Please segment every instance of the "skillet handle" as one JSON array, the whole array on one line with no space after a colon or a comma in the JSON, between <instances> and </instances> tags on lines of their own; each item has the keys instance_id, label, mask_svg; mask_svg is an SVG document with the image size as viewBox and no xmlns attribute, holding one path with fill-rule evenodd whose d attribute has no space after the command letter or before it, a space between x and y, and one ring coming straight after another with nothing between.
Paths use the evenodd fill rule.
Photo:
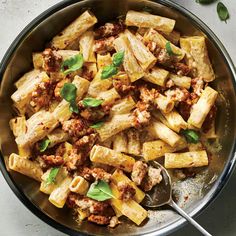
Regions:
<instances>
[{"instance_id":1,"label":"skillet handle","mask_svg":"<svg viewBox=\"0 0 236 236\"><path fill-rule=\"evenodd\" d=\"M200 225L192 218L184 211L172 200L171 201L168 205L169 205L184 218L190 223L197 229L205 236L213 236L209 233Z\"/></svg>"}]
</instances>

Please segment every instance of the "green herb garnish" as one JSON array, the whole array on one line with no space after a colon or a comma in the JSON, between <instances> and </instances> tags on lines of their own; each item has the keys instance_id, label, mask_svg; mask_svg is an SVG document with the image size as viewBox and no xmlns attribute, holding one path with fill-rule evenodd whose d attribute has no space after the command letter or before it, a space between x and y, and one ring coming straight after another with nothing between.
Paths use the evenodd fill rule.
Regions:
<instances>
[{"instance_id":1,"label":"green herb garnish","mask_svg":"<svg viewBox=\"0 0 236 236\"><path fill-rule=\"evenodd\" d=\"M106 79L111 77L117 74L118 72L118 67L123 63L124 57L124 51L119 52L115 53L113 57L112 64L104 67L101 74L101 79Z\"/></svg>"},{"instance_id":2,"label":"green herb garnish","mask_svg":"<svg viewBox=\"0 0 236 236\"><path fill-rule=\"evenodd\" d=\"M50 143L50 140L48 139L46 139L42 141L39 143L39 150L40 152L44 152L48 147Z\"/></svg>"},{"instance_id":3,"label":"green herb garnish","mask_svg":"<svg viewBox=\"0 0 236 236\"><path fill-rule=\"evenodd\" d=\"M101 79L106 79L112 77L112 76L117 74L118 72L117 66L116 68L114 65L107 65L109 66L105 66L102 71L101 75Z\"/></svg>"},{"instance_id":4,"label":"green herb garnish","mask_svg":"<svg viewBox=\"0 0 236 236\"><path fill-rule=\"evenodd\" d=\"M182 130L181 132L185 137L188 143L198 143L199 141L199 135L196 131L192 130Z\"/></svg>"},{"instance_id":5,"label":"green herb garnish","mask_svg":"<svg viewBox=\"0 0 236 236\"><path fill-rule=\"evenodd\" d=\"M102 125L103 127L104 122L102 121L97 123L96 123L90 126L92 128L96 129L101 127Z\"/></svg>"},{"instance_id":6,"label":"green herb garnish","mask_svg":"<svg viewBox=\"0 0 236 236\"><path fill-rule=\"evenodd\" d=\"M75 85L71 83L65 83L60 92L61 97L65 99L66 101L70 103L70 108L69 108L71 112L79 113L78 106L77 108L76 101L76 95L77 89Z\"/></svg>"},{"instance_id":7,"label":"green herb garnish","mask_svg":"<svg viewBox=\"0 0 236 236\"><path fill-rule=\"evenodd\" d=\"M61 66L61 70L64 74L68 74L75 71L80 69L83 65L84 60L83 59L83 55L80 53L76 55L69 58L64 61L63 62Z\"/></svg>"},{"instance_id":8,"label":"green herb garnish","mask_svg":"<svg viewBox=\"0 0 236 236\"><path fill-rule=\"evenodd\" d=\"M196 0L197 3L204 4L210 4L216 1L217 0Z\"/></svg>"},{"instance_id":9,"label":"green herb garnish","mask_svg":"<svg viewBox=\"0 0 236 236\"><path fill-rule=\"evenodd\" d=\"M218 2L217 7L217 12L219 17L221 21L225 21L225 23L228 18L229 20L230 15L229 17L229 13L227 8L222 2Z\"/></svg>"},{"instance_id":10,"label":"green herb garnish","mask_svg":"<svg viewBox=\"0 0 236 236\"><path fill-rule=\"evenodd\" d=\"M118 67L123 63L124 57L124 51L120 51L122 52L118 52L113 55L113 65L117 67Z\"/></svg>"},{"instance_id":11,"label":"green herb garnish","mask_svg":"<svg viewBox=\"0 0 236 236\"><path fill-rule=\"evenodd\" d=\"M104 201L112 198L113 197L111 189L109 185L109 184L102 180L97 181L99 182L93 182L95 183L91 184L89 189L87 193L87 197L91 198L98 201Z\"/></svg>"},{"instance_id":12,"label":"green herb garnish","mask_svg":"<svg viewBox=\"0 0 236 236\"><path fill-rule=\"evenodd\" d=\"M103 100L101 99L97 99L89 97L88 98L84 98L83 101L82 100L84 106L87 107L96 107L100 106L103 102Z\"/></svg>"},{"instance_id":13,"label":"green herb garnish","mask_svg":"<svg viewBox=\"0 0 236 236\"><path fill-rule=\"evenodd\" d=\"M171 56L179 56L182 54L177 54L173 52L170 41L168 41L165 46L166 50L170 57Z\"/></svg>"},{"instance_id":14,"label":"green herb garnish","mask_svg":"<svg viewBox=\"0 0 236 236\"><path fill-rule=\"evenodd\" d=\"M55 183L55 180L60 168L58 167L53 167L50 171L49 175L46 181L47 184L50 184Z\"/></svg>"}]
</instances>

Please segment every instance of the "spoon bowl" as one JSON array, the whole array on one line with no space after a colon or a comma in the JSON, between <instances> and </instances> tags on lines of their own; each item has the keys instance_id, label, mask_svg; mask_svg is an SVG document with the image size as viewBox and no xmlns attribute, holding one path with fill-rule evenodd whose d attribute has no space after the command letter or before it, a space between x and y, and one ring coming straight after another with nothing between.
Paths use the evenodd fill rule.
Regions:
<instances>
[{"instance_id":1,"label":"spoon bowl","mask_svg":"<svg viewBox=\"0 0 236 236\"><path fill-rule=\"evenodd\" d=\"M152 188L145 196L144 200L142 201L142 205L149 208L156 208L164 205L168 205L170 206L190 223L204 235L208 236L212 236L207 231L185 212L173 201L172 196L172 183L171 178L167 170L160 164L156 161L155 161L148 163L153 167L159 169L161 169L162 181L157 185Z\"/></svg>"}]
</instances>

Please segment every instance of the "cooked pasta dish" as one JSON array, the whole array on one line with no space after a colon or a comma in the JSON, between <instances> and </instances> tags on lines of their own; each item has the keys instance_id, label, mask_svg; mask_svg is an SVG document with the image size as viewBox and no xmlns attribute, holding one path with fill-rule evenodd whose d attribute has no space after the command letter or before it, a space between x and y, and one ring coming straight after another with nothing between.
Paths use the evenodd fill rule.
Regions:
<instances>
[{"instance_id":1,"label":"cooked pasta dish","mask_svg":"<svg viewBox=\"0 0 236 236\"><path fill-rule=\"evenodd\" d=\"M101 225L113 227L121 223L120 216L125 216L139 226L148 216L148 210L142 206L142 201L147 193L163 181L162 171L150 165L150 161L157 161L181 180L192 176L190 172L195 168L208 167L211 153L204 144L204 140L216 138L215 125L217 91L209 84L216 78L208 54L205 36L182 35L175 28L175 20L145 12L129 10L124 17L101 25L93 13L87 10L48 42L44 51L32 53L33 69L22 76L15 84L16 90L11 96L17 116L11 119L9 124L13 132L19 153L12 153L9 158L9 169L16 171L39 182L40 191L46 194L51 204L58 208L68 207L73 209L73 213L79 222L86 220Z\"/></svg>"}]
</instances>

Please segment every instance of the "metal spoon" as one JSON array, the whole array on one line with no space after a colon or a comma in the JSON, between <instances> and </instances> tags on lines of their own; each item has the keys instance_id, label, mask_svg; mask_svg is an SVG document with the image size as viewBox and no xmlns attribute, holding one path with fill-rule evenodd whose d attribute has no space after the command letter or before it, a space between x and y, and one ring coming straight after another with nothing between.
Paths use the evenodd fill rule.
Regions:
<instances>
[{"instance_id":1,"label":"metal spoon","mask_svg":"<svg viewBox=\"0 0 236 236\"><path fill-rule=\"evenodd\" d=\"M172 188L171 179L166 169L161 165L157 162L155 161L151 163L150 164L155 168L161 168L161 173L163 178L160 184L156 185L151 191L147 193L142 203L142 205L143 205L149 208L154 208L162 206L166 204L170 206L183 217L189 222L204 235L209 236L213 236L210 234L192 218L186 213L173 201L172 196Z\"/></svg>"}]
</instances>

